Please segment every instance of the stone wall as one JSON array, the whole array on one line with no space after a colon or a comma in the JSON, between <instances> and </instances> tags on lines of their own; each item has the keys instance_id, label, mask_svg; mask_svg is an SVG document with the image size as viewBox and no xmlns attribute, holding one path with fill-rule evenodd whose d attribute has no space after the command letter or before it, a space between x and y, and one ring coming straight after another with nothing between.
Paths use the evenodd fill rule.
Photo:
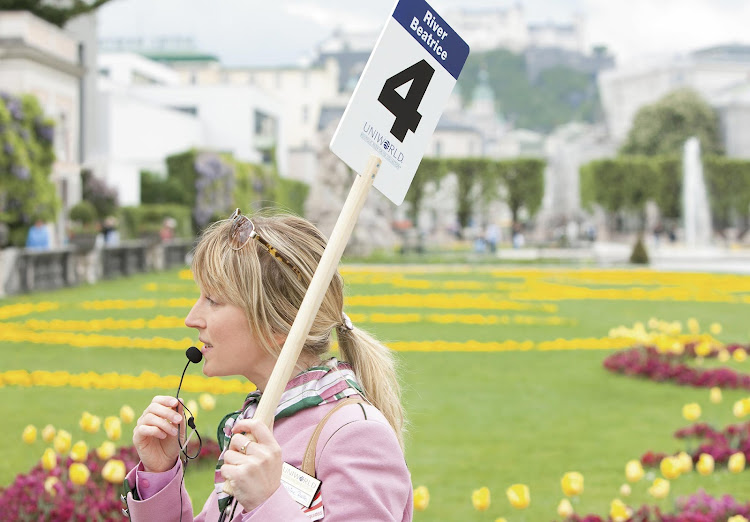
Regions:
<instances>
[{"instance_id":1,"label":"stone wall","mask_svg":"<svg viewBox=\"0 0 750 522\"><path fill-rule=\"evenodd\" d=\"M92 283L102 279L112 279L139 273L165 269L187 264L189 255L193 247L193 240L176 240L160 243L137 240L126 242L116 246L97 246L89 251L82 251L70 246L60 249L41 251L19 248L8 248L0 250L0 297Z\"/></svg>"}]
</instances>

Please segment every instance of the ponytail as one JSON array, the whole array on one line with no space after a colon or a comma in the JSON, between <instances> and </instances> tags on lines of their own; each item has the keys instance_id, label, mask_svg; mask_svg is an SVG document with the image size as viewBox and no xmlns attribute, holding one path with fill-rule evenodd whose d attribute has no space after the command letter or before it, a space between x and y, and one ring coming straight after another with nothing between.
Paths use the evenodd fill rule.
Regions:
<instances>
[{"instance_id":1,"label":"ponytail","mask_svg":"<svg viewBox=\"0 0 750 522\"><path fill-rule=\"evenodd\" d=\"M351 364L364 390L365 398L382 413L394 430L402 450L404 446L403 434L405 430L405 416L401 401L401 393L397 375L395 358L391 350L379 342L368 333L356 327L350 329L343 327L337 329L339 347L341 359Z\"/></svg>"}]
</instances>

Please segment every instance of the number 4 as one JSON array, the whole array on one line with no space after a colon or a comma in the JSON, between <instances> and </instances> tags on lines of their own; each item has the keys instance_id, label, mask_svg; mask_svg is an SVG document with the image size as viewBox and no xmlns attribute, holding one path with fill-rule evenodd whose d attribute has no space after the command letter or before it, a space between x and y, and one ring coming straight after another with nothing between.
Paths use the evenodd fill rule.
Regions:
<instances>
[{"instance_id":1,"label":"number 4","mask_svg":"<svg viewBox=\"0 0 750 522\"><path fill-rule=\"evenodd\" d=\"M389 110L396 118L390 130L391 134L402 143L408 130L415 132L423 116L418 111L419 106L434 73L434 69L424 59L388 78L385 83L377 100ZM395 89L411 81L413 81L404 99Z\"/></svg>"}]
</instances>

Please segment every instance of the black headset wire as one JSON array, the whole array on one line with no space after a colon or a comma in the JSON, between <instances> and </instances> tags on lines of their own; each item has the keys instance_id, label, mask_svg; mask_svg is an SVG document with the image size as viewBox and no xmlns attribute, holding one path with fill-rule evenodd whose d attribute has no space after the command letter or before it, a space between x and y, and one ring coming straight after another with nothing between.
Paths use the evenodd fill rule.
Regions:
<instances>
[{"instance_id":1,"label":"black headset wire","mask_svg":"<svg viewBox=\"0 0 750 522\"><path fill-rule=\"evenodd\" d=\"M183 496L182 491L186 469L189 461L199 457L202 449L202 440L198 431L195 425L194 415L183 402L183 410L182 414L186 424L185 431L186 440L183 448L181 441L180 428L178 424L178 434L177 441L181 448L181 452L185 457L180 483L180 522L182 522L183 502ZM202 355L196 347L191 347L186 351L186 355L189 359L182 373L175 397L179 404L181 402L179 398L180 389L187 369L191 362L200 362ZM187 436L187 426L193 429L198 438L199 443L197 452L192 456L188 454L187 447L188 443ZM185 414L185 410L190 414L190 419Z\"/></svg>"}]
</instances>

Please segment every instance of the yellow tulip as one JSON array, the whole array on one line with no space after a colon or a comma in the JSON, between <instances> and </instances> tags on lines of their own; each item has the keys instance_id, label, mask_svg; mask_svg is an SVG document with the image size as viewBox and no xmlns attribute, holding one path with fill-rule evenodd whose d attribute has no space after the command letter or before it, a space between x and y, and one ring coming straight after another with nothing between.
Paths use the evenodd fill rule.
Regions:
<instances>
[{"instance_id":1,"label":"yellow tulip","mask_svg":"<svg viewBox=\"0 0 750 522\"><path fill-rule=\"evenodd\" d=\"M120 419L117 417L108 417L105 421L105 431L109 439L115 441L120 439L122 431L122 427Z\"/></svg>"},{"instance_id":2,"label":"yellow tulip","mask_svg":"<svg viewBox=\"0 0 750 522\"><path fill-rule=\"evenodd\" d=\"M747 518L741 515L735 515L727 519L727 522L749 522Z\"/></svg>"},{"instance_id":3,"label":"yellow tulip","mask_svg":"<svg viewBox=\"0 0 750 522\"><path fill-rule=\"evenodd\" d=\"M688 454L682 450L676 457L680 463L681 473L687 473L693 470L693 464L692 457Z\"/></svg>"},{"instance_id":4,"label":"yellow tulip","mask_svg":"<svg viewBox=\"0 0 750 522\"><path fill-rule=\"evenodd\" d=\"M582 474L578 472L566 472L561 480L561 485L563 493L568 497L580 495L584 489L584 479Z\"/></svg>"},{"instance_id":5,"label":"yellow tulip","mask_svg":"<svg viewBox=\"0 0 750 522\"><path fill-rule=\"evenodd\" d=\"M99 430L101 423L100 417L93 415L87 411L84 411L79 422L79 424L82 430L88 433L95 433Z\"/></svg>"},{"instance_id":6,"label":"yellow tulip","mask_svg":"<svg viewBox=\"0 0 750 522\"><path fill-rule=\"evenodd\" d=\"M67 453L70 449L72 441L72 437L70 433L65 430L59 430L56 435L53 441L53 445L55 450L59 454L63 454Z\"/></svg>"},{"instance_id":7,"label":"yellow tulip","mask_svg":"<svg viewBox=\"0 0 750 522\"><path fill-rule=\"evenodd\" d=\"M626 483L622 484L619 490L619 491L621 495L626 497L630 496L632 491L630 485Z\"/></svg>"},{"instance_id":8,"label":"yellow tulip","mask_svg":"<svg viewBox=\"0 0 750 522\"><path fill-rule=\"evenodd\" d=\"M710 401L714 404L718 404L722 402L722 393L721 388L717 387L712 387L710 391Z\"/></svg>"},{"instance_id":9,"label":"yellow tulip","mask_svg":"<svg viewBox=\"0 0 750 522\"><path fill-rule=\"evenodd\" d=\"M199 407L197 402L196 401L191 399L186 403L186 407L189 412L191 412L195 419L197 420L198 416Z\"/></svg>"},{"instance_id":10,"label":"yellow tulip","mask_svg":"<svg viewBox=\"0 0 750 522\"><path fill-rule=\"evenodd\" d=\"M420 486L414 489L413 496L414 509L418 511L423 511L427 509L430 500L428 488L425 486Z\"/></svg>"},{"instance_id":11,"label":"yellow tulip","mask_svg":"<svg viewBox=\"0 0 750 522\"><path fill-rule=\"evenodd\" d=\"M133 409L128 405L123 405L120 410L119 414L122 421L126 423L130 423L134 420L135 414Z\"/></svg>"},{"instance_id":12,"label":"yellow tulip","mask_svg":"<svg viewBox=\"0 0 750 522\"><path fill-rule=\"evenodd\" d=\"M84 462L88 455L88 447L84 441L78 441L72 446L70 453L71 458L76 462Z\"/></svg>"},{"instance_id":13,"label":"yellow tulip","mask_svg":"<svg viewBox=\"0 0 750 522\"><path fill-rule=\"evenodd\" d=\"M721 349L718 354L718 358L720 362L726 362L730 359L731 355L729 353L726 349Z\"/></svg>"},{"instance_id":14,"label":"yellow tulip","mask_svg":"<svg viewBox=\"0 0 750 522\"><path fill-rule=\"evenodd\" d=\"M566 519L574 514L574 509L569 499L565 498L559 502L557 509L557 513L561 518Z\"/></svg>"},{"instance_id":15,"label":"yellow tulip","mask_svg":"<svg viewBox=\"0 0 750 522\"><path fill-rule=\"evenodd\" d=\"M610 505L610 516L613 522L624 522L629 519L632 514L632 510L628 508L626 504L619 499L614 499Z\"/></svg>"},{"instance_id":16,"label":"yellow tulip","mask_svg":"<svg viewBox=\"0 0 750 522\"><path fill-rule=\"evenodd\" d=\"M44 442L49 443L53 441L56 433L55 429L52 425L48 424L43 428L42 433L42 438Z\"/></svg>"},{"instance_id":17,"label":"yellow tulip","mask_svg":"<svg viewBox=\"0 0 750 522\"><path fill-rule=\"evenodd\" d=\"M700 329L699 322L694 318L689 318L687 322L687 326L690 333L694 335L696 335L700 333Z\"/></svg>"},{"instance_id":18,"label":"yellow tulip","mask_svg":"<svg viewBox=\"0 0 750 522\"><path fill-rule=\"evenodd\" d=\"M682 414L685 419L692 422L698 419L701 415L701 406L697 403L688 403L683 406L682 410Z\"/></svg>"},{"instance_id":19,"label":"yellow tulip","mask_svg":"<svg viewBox=\"0 0 750 522\"><path fill-rule=\"evenodd\" d=\"M722 325L716 322L710 324L710 330L711 334L716 335L720 334L722 331Z\"/></svg>"},{"instance_id":20,"label":"yellow tulip","mask_svg":"<svg viewBox=\"0 0 750 522\"><path fill-rule=\"evenodd\" d=\"M90 475L90 471L85 464L76 462L72 464L69 469L69 475L70 479L73 483L77 485L81 485L85 484L88 480Z\"/></svg>"},{"instance_id":21,"label":"yellow tulip","mask_svg":"<svg viewBox=\"0 0 750 522\"><path fill-rule=\"evenodd\" d=\"M749 414L750 414L750 398L744 398L744 399L737 400L733 406L733 412L736 417L741 418Z\"/></svg>"},{"instance_id":22,"label":"yellow tulip","mask_svg":"<svg viewBox=\"0 0 750 522\"><path fill-rule=\"evenodd\" d=\"M115 484L122 484L126 474L126 469L123 460L113 459L106 462L101 473L103 478L108 482Z\"/></svg>"},{"instance_id":23,"label":"yellow tulip","mask_svg":"<svg viewBox=\"0 0 750 522\"><path fill-rule=\"evenodd\" d=\"M639 460L631 460L627 462L625 469L625 474L628 481L632 483L637 482L643 478L644 474L644 470Z\"/></svg>"},{"instance_id":24,"label":"yellow tulip","mask_svg":"<svg viewBox=\"0 0 750 522\"><path fill-rule=\"evenodd\" d=\"M698 461L695 466L696 470L702 475L706 476L711 474L714 470L714 458L709 454L701 453Z\"/></svg>"},{"instance_id":25,"label":"yellow tulip","mask_svg":"<svg viewBox=\"0 0 750 522\"><path fill-rule=\"evenodd\" d=\"M479 489L472 492L472 503L475 509L479 511L484 511L488 509L490 505L490 492L487 487L483 487Z\"/></svg>"},{"instance_id":26,"label":"yellow tulip","mask_svg":"<svg viewBox=\"0 0 750 522\"><path fill-rule=\"evenodd\" d=\"M530 491L527 485L521 484L515 484L506 489L506 494L509 501L512 506L517 509L524 509L530 505Z\"/></svg>"},{"instance_id":27,"label":"yellow tulip","mask_svg":"<svg viewBox=\"0 0 750 522\"><path fill-rule=\"evenodd\" d=\"M98 457L102 460L107 460L111 458L115 454L116 450L115 444L109 440L103 442L100 446L96 448L96 453Z\"/></svg>"},{"instance_id":28,"label":"yellow tulip","mask_svg":"<svg viewBox=\"0 0 750 522\"><path fill-rule=\"evenodd\" d=\"M742 348L737 348L732 354L733 359L738 362L744 362L747 358L747 352Z\"/></svg>"},{"instance_id":29,"label":"yellow tulip","mask_svg":"<svg viewBox=\"0 0 750 522\"><path fill-rule=\"evenodd\" d=\"M207 411L211 411L215 408L216 402L215 398L211 395L207 393L204 393L199 396L199 402L200 408Z\"/></svg>"},{"instance_id":30,"label":"yellow tulip","mask_svg":"<svg viewBox=\"0 0 750 522\"><path fill-rule=\"evenodd\" d=\"M41 459L41 463L44 470L49 471L53 470L57 465L57 455L52 448L47 448L44 452Z\"/></svg>"},{"instance_id":31,"label":"yellow tulip","mask_svg":"<svg viewBox=\"0 0 750 522\"><path fill-rule=\"evenodd\" d=\"M670 489L670 483L668 480L661 478L656 478L648 490L648 493L652 496L657 499L661 499L666 498L669 493Z\"/></svg>"},{"instance_id":32,"label":"yellow tulip","mask_svg":"<svg viewBox=\"0 0 750 522\"><path fill-rule=\"evenodd\" d=\"M37 428L32 425L27 425L24 429L22 435L22 439L24 443L28 444L32 444L36 441L37 433Z\"/></svg>"},{"instance_id":33,"label":"yellow tulip","mask_svg":"<svg viewBox=\"0 0 750 522\"><path fill-rule=\"evenodd\" d=\"M660 469L662 474L666 479L673 480L679 477L683 468L679 459L675 457L666 457L661 460L660 465Z\"/></svg>"},{"instance_id":34,"label":"yellow tulip","mask_svg":"<svg viewBox=\"0 0 750 522\"><path fill-rule=\"evenodd\" d=\"M59 483L59 479L54 476L50 476L45 480L44 485L45 490L50 496L54 497L57 495L57 491L55 487Z\"/></svg>"},{"instance_id":35,"label":"yellow tulip","mask_svg":"<svg viewBox=\"0 0 750 522\"><path fill-rule=\"evenodd\" d=\"M729 457L727 466L730 472L735 474L741 472L745 469L746 463L746 458L744 452L736 452Z\"/></svg>"},{"instance_id":36,"label":"yellow tulip","mask_svg":"<svg viewBox=\"0 0 750 522\"><path fill-rule=\"evenodd\" d=\"M507 519L503 517L497 517L499 518L495 519L495 522L507 522Z\"/></svg>"},{"instance_id":37,"label":"yellow tulip","mask_svg":"<svg viewBox=\"0 0 750 522\"><path fill-rule=\"evenodd\" d=\"M706 341L702 341L695 346L695 352L697 356L701 357L705 357L709 355L712 351L712 347L710 343Z\"/></svg>"}]
</instances>

